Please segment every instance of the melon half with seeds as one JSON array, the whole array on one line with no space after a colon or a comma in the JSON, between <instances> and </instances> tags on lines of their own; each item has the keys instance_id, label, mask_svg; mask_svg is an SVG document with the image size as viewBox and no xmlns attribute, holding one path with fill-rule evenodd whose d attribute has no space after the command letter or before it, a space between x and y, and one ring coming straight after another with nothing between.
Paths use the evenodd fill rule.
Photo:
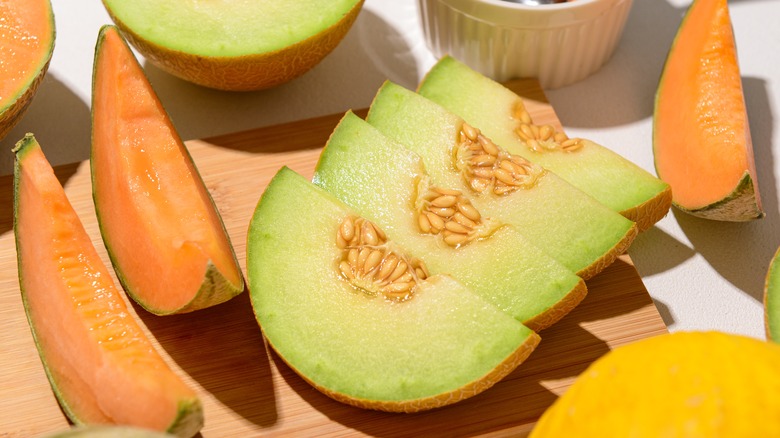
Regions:
<instances>
[{"instance_id":1,"label":"melon half with seeds","mask_svg":"<svg viewBox=\"0 0 780 438\"><path fill-rule=\"evenodd\" d=\"M49 0L27 0L23 1L0 1L0 140L17 124L28 107L45 75L53 52L55 40L55 26L52 8Z\"/></svg>"},{"instance_id":2,"label":"melon half with seeds","mask_svg":"<svg viewBox=\"0 0 780 438\"><path fill-rule=\"evenodd\" d=\"M727 0L695 0L688 9L669 52L659 83L656 95L653 124L653 148L658 175L672 185L674 206L687 213L712 220L739 221L755 220L764 216L758 189L752 143L734 36Z\"/></svg>"},{"instance_id":3,"label":"melon half with seeds","mask_svg":"<svg viewBox=\"0 0 780 438\"><path fill-rule=\"evenodd\" d=\"M14 228L17 250L19 280L24 306L36 345L52 388L65 414L76 424L116 424L169 432L184 437L194 436L203 425L202 406L195 393L168 366L132 315L65 194L63 189L34 137L28 135L15 146L16 159L14 182Z\"/></svg>"},{"instance_id":4,"label":"melon half with seeds","mask_svg":"<svg viewBox=\"0 0 780 438\"><path fill-rule=\"evenodd\" d=\"M320 157L314 176L314 182L353 208L361 215L381 227L391 240L413 252L426 262L429 272L449 274L466 285L477 294L536 331L542 330L560 319L580 302L586 294L585 282L530 242L511 225L483 215L473 206L467 193L444 186L437 186L431 183L420 157L387 137L350 111L343 118L332 134Z\"/></svg>"},{"instance_id":5,"label":"melon half with seeds","mask_svg":"<svg viewBox=\"0 0 780 438\"><path fill-rule=\"evenodd\" d=\"M102 236L117 275L128 294L146 309L155 314L184 313L220 304L241 293L244 288L242 273L220 215L185 146L134 56L114 26L105 26L100 30L95 56L93 86L91 167L93 198Z\"/></svg>"},{"instance_id":6,"label":"melon half with seeds","mask_svg":"<svg viewBox=\"0 0 780 438\"><path fill-rule=\"evenodd\" d=\"M638 232L634 223L603 205L546 169L503 149L458 116L429 100L392 82L386 82L379 91L370 108L367 121L383 133L421 156L432 183L444 187L453 188L468 194L474 206L484 215L513 226L527 239L570 270L587 279L593 276L610 264L629 247Z\"/></svg>"},{"instance_id":7,"label":"melon half with seeds","mask_svg":"<svg viewBox=\"0 0 780 438\"><path fill-rule=\"evenodd\" d=\"M247 249L248 279L252 305L258 322L269 344L290 367L316 388L334 399L358 407L397 412L414 412L454 403L484 391L522 363L540 341L538 335L507 314L483 300L457 281L446 275L429 275L425 262L395 243L379 228L331 195L288 168L282 168L268 185L257 206L249 226Z\"/></svg>"},{"instance_id":8,"label":"melon half with seeds","mask_svg":"<svg viewBox=\"0 0 780 438\"><path fill-rule=\"evenodd\" d=\"M314 67L339 44L358 16L364 0L269 1L265 0L221 1L139 0L130 2L123 0L103 0L104 5L113 20L127 38L146 58L163 70L194 83L218 89L240 91L268 88L292 80Z\"/></svg>"},{"instance_id":9,"label":"melon half with seeds","mask_svg":"<svg viewBox=\"0 0 780 438\"><path fill-rule=\"evenodd\" d=\"M668 184L611 150L587 139L569 137L555 126L534 123L522 98L501 84L479 73L448 55L441 59L428 73L418 88L420 94L462 117L471 125L479 128L481 132L510 153L519 155L555 173L560 177L615 211L636 222L640 231L649 228L667 213L671 205L672 193Z\"/></svg>"}]
</instances>

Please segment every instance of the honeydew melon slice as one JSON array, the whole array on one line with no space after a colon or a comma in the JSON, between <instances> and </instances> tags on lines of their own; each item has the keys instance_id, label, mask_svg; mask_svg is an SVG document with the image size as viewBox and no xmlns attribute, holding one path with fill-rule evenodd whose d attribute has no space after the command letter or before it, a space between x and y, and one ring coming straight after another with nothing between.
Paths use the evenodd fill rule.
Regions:
<instances>
[{"instance_id":1,"label":"honeydew melon slice","mask_svg":"<svg viewBox=\"0 0 780 438\"><path fill-rule=\"evenodd\" d=\"M506 152L458 116L420 95L388 81L381 87L370 108L367 121L389 137L422 156L433 184L454 188L471 195L474 206L486 216L514 226L527 239L569 269L585 279L592 277L610 264L627 249L637 234L637 228L635 224L574 187L553 173L520 157ZM466 132L473 134L469 140Z\"/></svg>"},{"instance_id":2,"label":"honeydew melon slice","mask_svg":"<svg viewBox=\"0 0 780 438\"><path fill-rule=\"evenodd\" d=\"M430 273L448 273L485 299L537 331L548 327L566 314L584 298L586 291L584 281L533 245L512 227L487 217L471 214L472 219L462 215L462 210L469 214L470 202L463 194L430 184L421 158L381 133L355 114L348 112L333 132L320 157L314 177L314 182L353 208L361 215L381 227L390 239L407 248L425 261ZM428 221L433 213L432 220L444 223L439 232L429 226L424 232L419 225L419 220ZM443 204L452 205L448 207L435 207ZM451 229L461 232L452 234Z\"/></svg>"},{"instance_id":3,"label":"honeydew melon slice","mask_svg":"<svg viewBox=\"0 0 780 438\"><path fill-rule=\"evenodd\" d=\"M640 231L649 228L667 213L671 205L672 193L669 185L613 151L587 139L570 139L562 132L557 132L551 125L541 126L535 125L525 108L522 98L501 84L475 71L452 57L448 56L441 59L427 74L417 90L420 94L464 118L469 123L478 128L488 137L511 153L519 155L550 170L568 182L636 223Z\"/></svg>"},{"instance_id":4,"label":"honeydew melon slice","mask_svg":"<svg viewBox=\"0 0 780 438\"><path fill-rule=\"evenodd\" d=\"M355 212L323 190L288 168L282 168L269 183L258 204L250 222L247 245L248 278L252 305L258 322L269 344L290 367L321 392L341 402L364 408L401 412L413 412L454 403L485 390L510 372L528 356L538 343L539 336L505 313L478 297L452 278L440 275L425 276L423 264L393 242L385 240L381 230L358 218ZM366 267L374 257L357 256L365 251L380 251L386 257L370 271ZM390 269L393 280L381 285L379 272ZM358 226L351 234L342 232L346 223ZM414 286L403 290L397 286L406 280ZM339 236L347 236L347 247L339 243ZM402 276L394 277L401 260L405 263L399 270Z\"/></svg>"},{"instance_id":5,"label":"honeydew melon slice","mask_svg":"<svg viewBox=\"0 0 780 438\"><path fill-rule=\"evenodd\" d=\"M24 306L36 345L52 388L65 414L76 424L116 424L169 432L184 437L194 436L203 425L202 405L194 392L169 367L131 314L85 230L39 145L31 134L17 144L14 183L14 224L20 286Z\"/></svg>"}]
</instances>

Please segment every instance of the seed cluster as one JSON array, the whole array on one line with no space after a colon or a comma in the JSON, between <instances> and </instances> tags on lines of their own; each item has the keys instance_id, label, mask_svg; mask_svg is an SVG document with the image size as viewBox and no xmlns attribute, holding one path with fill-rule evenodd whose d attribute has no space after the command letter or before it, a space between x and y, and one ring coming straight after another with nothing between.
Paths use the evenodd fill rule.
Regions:
<instances>
[{"instance_id":1,"label":"seed cluster","mask_svg":"<svg viewBox=\"0 0 780 438\"><path fill-rule=\"evenodd\" d=\"M527 189L533 187L537 181L544 173L544 169L517 155L508 153L482 134L479 130L464 122L461 129L458 144L454 149L454 160L456 168L460 170L470 188L478 193L492 192L497 195L507 195L519 189Z\"/></svg>"},{"instance_id":2,"label":"seed cluster","mask_svg":"<svg viewBox=\"0 0 780 438\"><path fill-rule=\"evenodd\" d=\"M530 149L536 152L558 151L573 152L580 150L585 145L581 138L570 138L564 133L560 131L556 131L554 127L550 125L537 125L533 123L530 114L525 108L522 102L518 102L513 112L513 117L518 123L515 133Z\"/></svg>"},{"instance_id":3,"label":"seed cluster","mask_svg":"<svg viewBox=\"0 0 780 438\"><path fill-rule=\"evenodd\" d=\"M471 241L476 235L476 229L482 222L482 215L460 191L435 187L429 187L428 191L417 201L418 223L420 231L427 234L441 234L444 242L448 245L456 248Z\"/></svg>"},{"instance_id":4,"label":"seed cluster","mask_svg":"<svg viewBox=\"0 0 780 438\"><path fill-rule=\"evenodd\" d=\"M418 283L428 277L429 273L423 262L416 258L409 258L392 249L383 231L373 223L361 217L347 216L340 225L337 234L337 246L343 250L343 256L338 266L341 275L352 284L370 295L382 294L385 298L396 301L404 301L411 298Z\"/></svg>"}]
</instances>

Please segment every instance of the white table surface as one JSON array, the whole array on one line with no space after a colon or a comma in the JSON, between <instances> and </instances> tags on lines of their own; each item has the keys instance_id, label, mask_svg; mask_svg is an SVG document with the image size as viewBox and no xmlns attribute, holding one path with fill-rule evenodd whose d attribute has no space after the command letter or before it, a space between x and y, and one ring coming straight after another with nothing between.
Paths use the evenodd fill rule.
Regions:
<instances>
[{"instance_id":1,"label":"white table surface","mask_svg":"<svg viewBox=\"0 0 780 438\"><path fill-rule=\"evenodd\" d=\"M780 28L776 23L780 13L779 0L731 0L730 5L753 138L759 185L767 217L759 221L738 224L706 221L673 210L653 228L640 235L628 252L670 330L718 330L764 338L762 297L765 277L769 263L780 242L778 196L780 161L773 160L773 145L780 147L780 114ZM356 23L342 43L323 62L302 77L271 90L246 93L221 92L189 84L144 63L147 74L184 140L238 131L368 106L381 83L387 78L412 89L435 60L423 41L416 0L367 0ZM636 0L617 52L600 71L580 83L546 92L569 135L593 138L654 173L651 145L651 126L654 95L665 57L689 0ZM34 132L54 165L87 159L90 139L90 105L93 50L100 25L111 23L99 0L53 0L57 30L56 46L49 71L25 117L0 144L0 150L8 151L27 132ZM12 153L0 154L0 174L12 173Z\"/></svg>"}]
</instances>

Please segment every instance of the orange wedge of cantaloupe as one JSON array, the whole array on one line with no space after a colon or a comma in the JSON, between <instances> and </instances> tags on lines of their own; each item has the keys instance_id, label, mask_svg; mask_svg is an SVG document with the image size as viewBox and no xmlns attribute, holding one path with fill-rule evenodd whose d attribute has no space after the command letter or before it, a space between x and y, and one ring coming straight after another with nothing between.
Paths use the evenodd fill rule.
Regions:
<instances>
[{"instance_id":1,"label":"orange wedge of cantaloupe","mask_svg":"<svg viewBox=\"0 0 780 438\"><path fill-rule=\"evenodd\" d=\"M530 438L589 437L631 437L635 438L682 437L780 437L780 423L777 419L780 408L780 345L742 336L715 332L682 332L657 336L615 349L595 362L579 376L573 385L543 414L532 433Z\"/></svg>"},{"instance_id":2,"label":"orange wedge of cantaloupe","mask_svg":"<svg viewBox=\"0 0 780 438\"><path fill-rule=\"evenodd\" d=\"M659 176L671 185L674 205L681 210L697 216L716 220L743 221L759 218L763 216L757 184L752 145L733 32L726 0L696 0L689 9L680 27L667 59L657 92L655 104L653 142L656 168Z\"/></svg>"},{"instance_id":3,"label":"orange wedge of cantaloupe","mask_svg":"<svg viewBox=\"0 0 780 438\"><path fill-rule=\"evenodd\" d=\"M185 146L135 58L115 27L106 25L99 34L94 66L92 120L93 124L91 161L93 197L103 239L119 278L128 294L146 309L155 314L183 313L215 305L230 299L243 291L243 277L221 218Z\"/></svg>"},{"instance_id":4,"label":"orange wedge of cantaloupe","mask_svg":"<svg viewBox=\"0 0 780 438\"><path fill-rule=\"evenodd\" d=\"M203 425L202 407L196 395L165 363L130 312L73 208L39 145L29 134L15 147L16 159L14 186L14 220L20 287L27 317L48 378L64 412L75 424L120 424L176 433L181 436L193 436Z\"/></svg>"},{"instance_id":5,"label":"orange wedge of cantaloupe","mask_svg":"<svg viewBox=\"0 0 780 438\"><path fill-rule=\"evenodd\" d=\"M55 36L55 24L50 0L26 0L24 1L0 1L0 138L3 138L20 119L31 102L47 70L54 46Z\"/></svg>"}]
</instances>

